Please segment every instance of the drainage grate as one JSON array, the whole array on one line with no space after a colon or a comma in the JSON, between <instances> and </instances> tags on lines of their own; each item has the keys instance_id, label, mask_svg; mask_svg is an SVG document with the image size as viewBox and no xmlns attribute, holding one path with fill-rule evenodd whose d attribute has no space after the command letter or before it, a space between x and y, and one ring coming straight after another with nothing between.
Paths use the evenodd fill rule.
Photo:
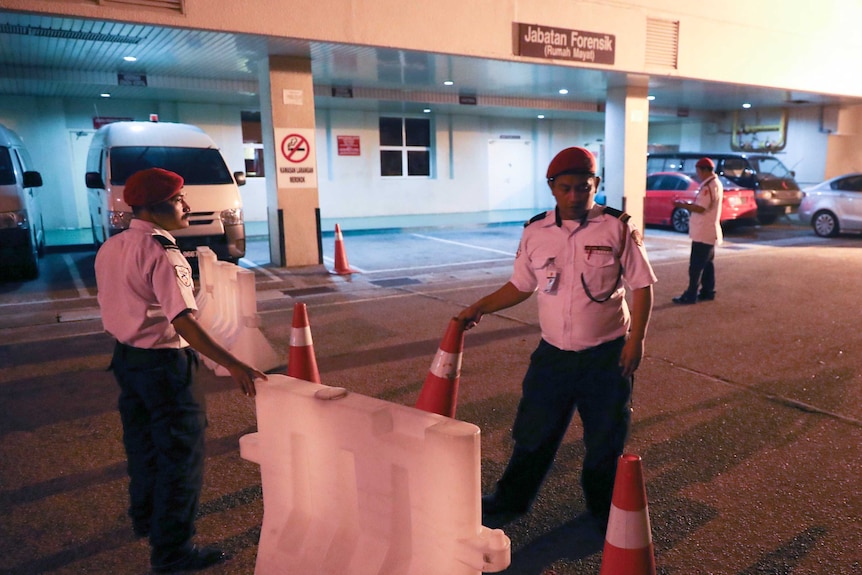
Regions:
<instances>
[{"instance_id":1,"label":"drainage grate","mask_svg":"<svg viewBox=\"0 0 862 575\"><path fill-rule=\"evenodd\" d=\"M404 277L402 278L393 278L391 279L372 281L368 283L381 287L398 287L408 285L418 284L422 282L413 278Z\"/></svg>"},{"instance_id":2,"label":"drainage grate","mask_svg":"<svg viewBox=\"0 0 862 575\"><path fill-rule=\"evenodd\" d=\"M325 293L330 293L335 291L333 288L325 286L320 286L316 287L288 290L281 290L283 294L292 297L299 297L311 295L315 295Z\"/></svg>"}]
</instances>

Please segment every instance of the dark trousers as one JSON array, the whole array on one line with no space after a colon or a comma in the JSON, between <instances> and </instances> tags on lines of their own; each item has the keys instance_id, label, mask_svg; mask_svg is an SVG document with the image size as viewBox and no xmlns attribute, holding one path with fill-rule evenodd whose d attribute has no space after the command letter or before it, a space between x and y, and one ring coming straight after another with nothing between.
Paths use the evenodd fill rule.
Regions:
<instances>
[{"instance_id":1,"label":"dark trousers","mask_svg":"<svg viewBox=\"0 0 862 575\"><path fill-rule=\"evenodd\" d=\"M699 285L702 293L711 294L715 292L715 279L714 262L713 264L715 250L714 245L700 242L692 242L689 267L689 286L684 295L694 298L697 294Z\"/></svg>"},{"instance_id":2,"label":"dark trousers","mask_svg":"<svg viewBox=\"0 0 862 575\"><path fill-rule=\"evenodd\" d=\"M563 351L542 340L531 357L531 362L523 382L523 393L513 428L514 450L507 467L497 485L497 495L509 508L526 510L530 507L551 465L576 409L583 423L585 452L581 476L581 482L588 509L595 515L606 518L610 508L618 456L622 454L630 427L630 402L633 380L622 376L619 361L624 339L619 339L579 352Z\"/></svg>"},{"instance_id":3,"label":"dark trousers","mask_svg":"<svg viewBox=\"0 0 862 575\"><path fill-rule=\"evenodd\" d=\"M204 467L204 433L206 422L204 397L195 382L194 373L199 362L193 350L149 350L136 348L117 343L111 365L120 388L119 409L123 426L123 440L128 462L130 506L129 513L137 531L149 531L152 566L164 566L180 559L191 551Z\"/></svg>"}]
</instances>

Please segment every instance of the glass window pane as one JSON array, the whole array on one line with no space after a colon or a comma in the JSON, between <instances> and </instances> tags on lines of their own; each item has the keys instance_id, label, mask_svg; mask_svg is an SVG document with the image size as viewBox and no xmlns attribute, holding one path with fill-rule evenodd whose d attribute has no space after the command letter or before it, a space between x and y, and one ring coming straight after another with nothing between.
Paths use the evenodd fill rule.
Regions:
<instances>
[{"instance_id":1,"label":"glass window pane","mask_svg":"<svg viewBox=\"0 0 862 575\"><path fill-rule=\"evenodd\" d=\"M430 176L430 155L428 151L408 151L408 176Z\"/></svg>"},{"instance_id":2,"label":"glass window pane","mask_svg":"<svg viewBox=\"0 0 862 575\"><path fill-rule=\"evenodd\" d=\"M403 174L402 161L402 155L401 151L393 151L381 150L380 154L381 166L381 176L400 176Z\"/></svg>"},{"instance_id":3,"label":"glass window pane","mask_svg":"<svg viewBox=\"0 0 862 575\"><path fill-rule=\"evenodd\" d=\"M405 118L406 146L417 146L430 147L430 120L426 119L415 119Z\"/></svg>"},{"instance_id":4,"label":"glass window pane","mask_svg":"<svg viewBox=\"0 0 862 575\"><path fill-rule=\"evenodd\" d=\"M379 120L380 142L380 146L403 146L402 118L393 118L381 117Z\"/></svg>"}]
</instances>

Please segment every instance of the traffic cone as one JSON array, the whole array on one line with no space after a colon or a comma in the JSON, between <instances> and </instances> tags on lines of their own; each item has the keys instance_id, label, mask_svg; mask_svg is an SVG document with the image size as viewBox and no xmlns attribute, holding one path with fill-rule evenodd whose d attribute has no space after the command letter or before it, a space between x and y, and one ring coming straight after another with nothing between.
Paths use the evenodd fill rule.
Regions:
<instances>
[{"instance_id":1,"label":"traffic cone","mask_svg":"<svg viewBox=\"0 0 862 575\"><path fill-rule=\"evenodd\" d=\"M449 323L448 327L422 388L415 408L453 418L455 417L464 338L464 328L463 323L454 318Z\"/></svg>"},{"instance_id":2,"label":"traffic cone","mask_svg":"<svg viewBox=\"0 0 862 575\"><path fill-rule=\"evenodd\" d=\"M632 454L624 454L619 457L604 548L600 575L656 575L656 569L645 487L640 456Z\"/></svg>"},{"instance_id":3,"label":"traffic cone","mask_svg":"<svg viewBox=\"0 0 862 575\"><path fill-rule=\"evenodd\" d=\"M340 275L344 275L356 273L356 270L352 269L349 265L343 243L343 236L339 224L335 223L335 269L332 273Z\"/></svg>"},{"instance_id":4,"label":"traffic cone","mask_svg":"<svg viewBox=\"0 0 862 575\"><path fill-rule=\"evenodd\" d=\"M321 383L319 372L313 348L313 342L305 303L296 303L294 307L288 360L287 375L296 378L315 383Z\"/></svg>"}]
</instances>

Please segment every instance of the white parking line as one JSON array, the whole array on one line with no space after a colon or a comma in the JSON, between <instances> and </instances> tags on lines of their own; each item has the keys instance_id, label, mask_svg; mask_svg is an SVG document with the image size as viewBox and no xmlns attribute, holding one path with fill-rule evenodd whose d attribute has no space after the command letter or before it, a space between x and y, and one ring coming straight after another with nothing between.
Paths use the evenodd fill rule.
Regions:
<instances>
[{"instance_id":1,"label":"white parking line","mask_svg":"<svg viewBox=\"0 0 862 575\"><path fill-rule=\"evenodd\" d=\"M245 258L242 258L238 261L243 264L244 267L251 268L255 270L259 270L262 274L266 276L271 280L276 281L280 281L282 278L263 267L258 265L252 261Z\"/></svg>"},{"instance_id":2,"label":"white parking line","mask_svg":"<svg viewBox=\"0 0 862 575\"><path fill-rule=\"evenodd\" d=\"M90 295L83 281L73 260L69 254L63 254L63 259L68 269L80 297L85 298Z\"/></svg>"},{"instance_id":3,"label":"white parking line","mask_svg":"<svg viewBox=\"0 0 862 575\"><path fill-rule=\"evenodd\" d=\"M416 237L459 246L502 254L512 257L514 257L515 253L489 248L478 246L476 245L459 242L437 238L420 234L410 234L415 237Z\"/></svg>"}]
</instances>

